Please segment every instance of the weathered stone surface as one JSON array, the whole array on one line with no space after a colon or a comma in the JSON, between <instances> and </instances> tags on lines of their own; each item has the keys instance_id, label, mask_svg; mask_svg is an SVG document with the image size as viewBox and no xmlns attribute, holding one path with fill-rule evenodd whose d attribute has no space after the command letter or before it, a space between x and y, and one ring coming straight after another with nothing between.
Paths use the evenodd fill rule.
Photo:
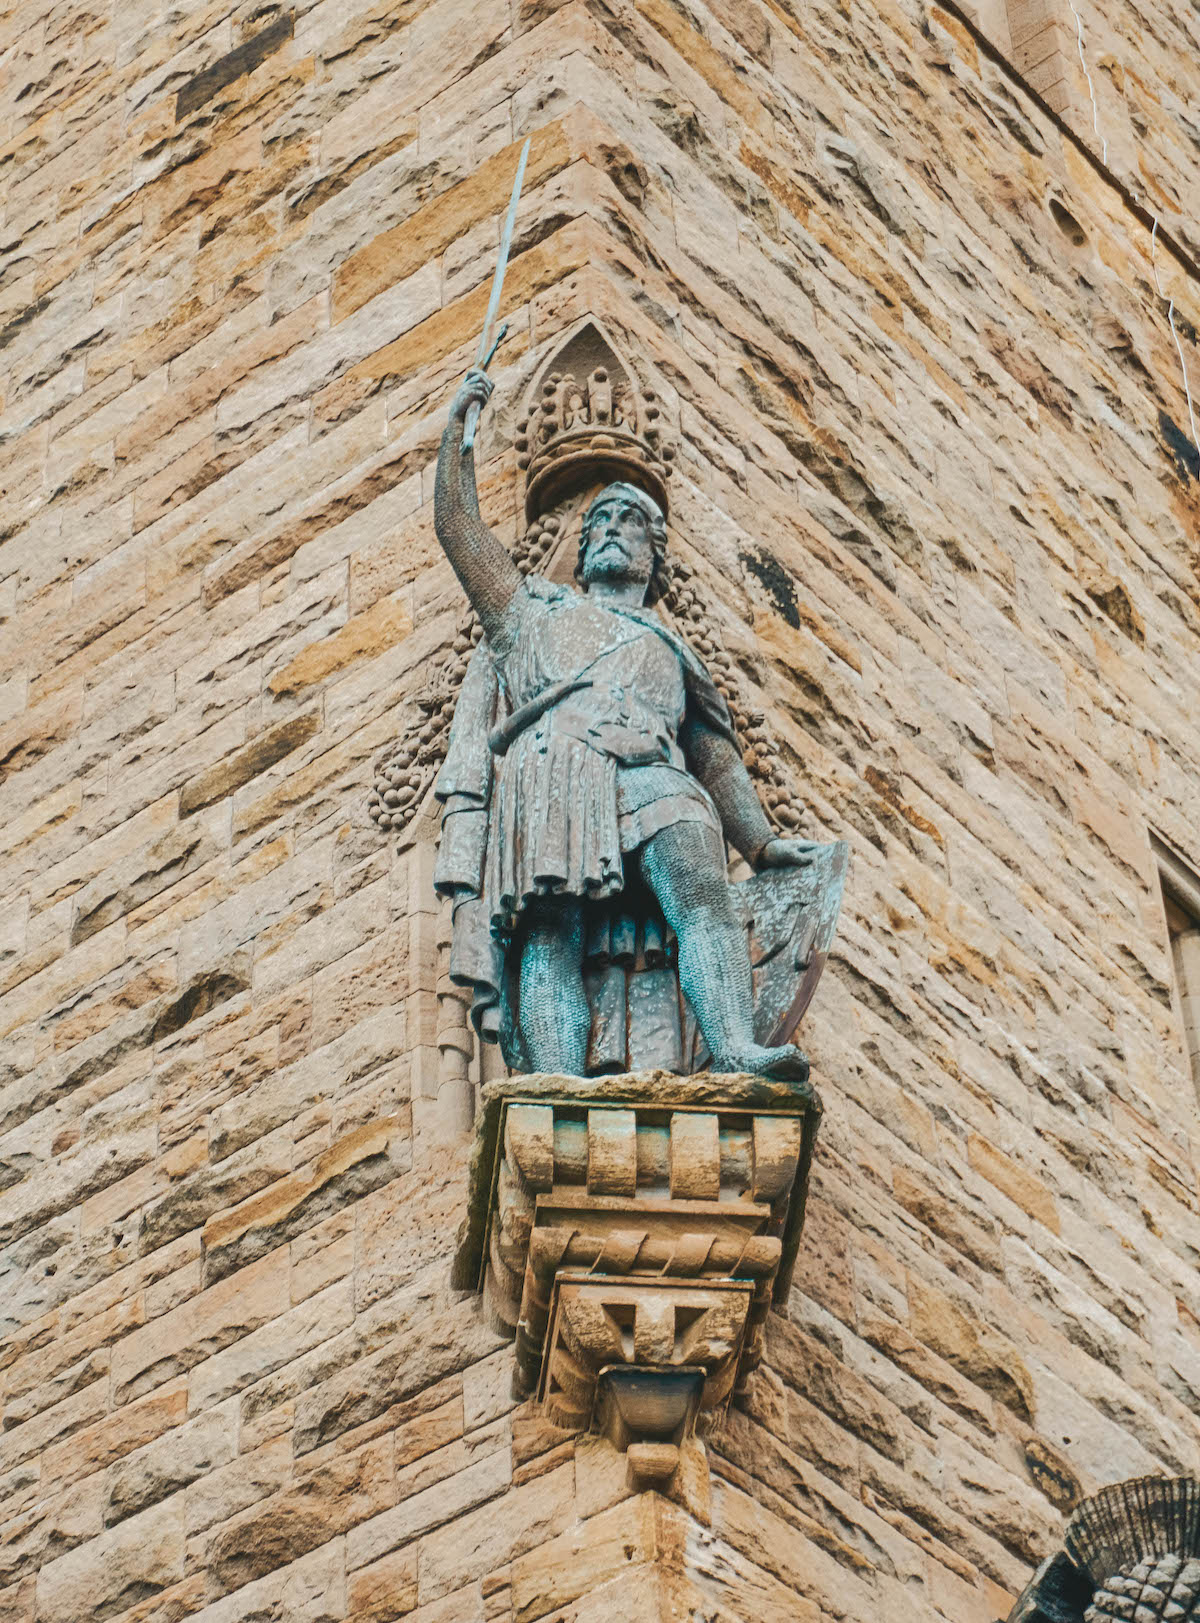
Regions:
<instances>
[{"instance_id":1,"label":"weathered stone surface","mask_svg":"<svg viewBox=\"0 0 1200 1623\"><path fill-rule=\"evenodd\" d=\"M293 37L294 19L290 12L285 12L265 27L258 30L231 51L190 79L177 91L175 116L179 121L212 100L223 89L256 69L286 41Z\"/></svg>"},{"instance_id":2,"label":"weathered stone surface","mask_svg":"<svg viewBox=\"0 0 1200 1623\"><path fill-rule=\"evenodd\" d=\"M288 1306L288 1267L286 1253L276 1253L183 1303L124 1339L114 1351L111 1376L117 1396L127 1399L140 1394L182 1370L186 1370L272 1320Z\"/></svg>"},{"instance_id":3,"label":"weathered stone surface","mask_svg":"<svg viewBox=\"0 0 1200 1623\"><path fill-rule=\"evenodd\" d=\"M214 1410L163 1436L122 1460L108 1475L105 1523L110 1525L139 1512L187 1487L190 1483L232 1460L236 1451L235 1418L231 1410Z\"/></svg>"},{"instance_id":4,"label":"weathered stone surface","mask_svg":"<svg viewBox=\"0 0 1200 1623\"><path fill-rule=\"evenodd\" d=\"M205 1251L205 1279L212 1282L260 1257L294 1236L313 1227L323 1216L389 1182L398 1170L390 1152L403 1124L397 1117L386 1117L356 1130L320 1154L310 1172L296 1173L272 1183L270 1193L250 1199L205 1223L201 1236Z\"/></svg>"},{"instance_id":5,"label":"weathered stone surface","mask_svg":"<svg viewBox=\"0 0 1200 1623\"><path fill-rule=\"evenodd\" d=\"M390 1623L415 1611L418 1602L416 1552L403 1550L389 1555L351 1575L347 1584L348 1615L365 1623Z\"/></svg>"},{"instance_id":6,"label":"weathered stone surface","mask_svg":"<svg viewBox=\"0 0 1200 1623\"><path fill-rule=\"evenodd\" d=\"M35 1617L38 1623L70 1623L85 1616L99 1620L112 1617L184 1576L184 1537L179 1505L167 1504L145 1511L45 1566L38 1575Z\"/></svg>"},{"instance_id":7,"label":"weathered stone surface","mask_svg":"<svg viewBox=\"0 0 1200 1623\"><path fill-rule=\"evenodd\" d=\"M180 795L180 816L187 816L231 794L298 748L318 731L319 719L314 712L307 712L268 729L246 745L184 785Z\"/></svg>"},{"instance_id":8,"label":"weathered stone surface","mask_svg":"<svg viewBox=\"0 0 1200 1623\"><path fill-rule=\"evenodd\" d=\"M42 1502L22 1514L16 1514L18 1503L15 1498L7 1499L7 1505L15 1514L6 1521L0 1536L0 1585L6 1587L36 1573L40 1567L75 1547L97 1536L100 1531L102 1481L95 1476L52 1496L39 1496Z\"/></svg>"},{"instance_id":9,"label":"weathered stone surface","mask_svg":"<svg viewBox=\"0 0 1200 1623\"><path fill-rule=\"evenodd\" d=\"M377 656L403 640L412 629L411 618L405 603L384 599L350 620L339 630L320 643L310 644L284 667L273 674L268 683L270 691L279 696L292 695L320 683L357 660Z\"/></svg>"},{"instance_id":10,"label":"weathered stone surface","mask_svg":"<svg viewBox=\"0 0 1200 1623\"><path fill-rule=\"evenodd\" d=\"M200 824L190 824L169 831L145 852L137 852L134 860L126 859L124 873L115 865L106 869L77 897L75 916L71 934L72 944L78 944L99 930L134 911L216 857L221 849L219 842Z\"/></svg>"},{"instance_id":11,"label":"weathered stone surface","mask_svg":"<svg viewBox=\"0 0 1200 1623\"><path fill-rule=\"evenodd\" d=\"M222 1527L207 1543L202 1560L211 1584L225 1590L235 1589L291 1562L386 1508L394 1501L396 1490L391 1441L386 1437L355 1452L337 1458L281 1494L261 1502L252 1511Z\"/></svg>"},{"instance_id":12,"label":"weathered stone surface","mask_svg":"<svg viewBox=\"0 0 1200 1623\"><path fill-rule=\"evenodd\" d=\"M41 1623L344 1623L720 1618L995 1623L1061 1529L1055 1484L1195 1468L1200 1457L1197 1112L1148 833L1197 866L1199 469L1179 356L1200 380L1194 19L1179 1L1078 0L1088 89L1066 0L559 4L544 0L301 0L285 6L23 2L0 19L0 423L5 491L0 558L0 1618ZM792 1297L710 1454L712 1528L564 1441L508 1392L509 1355L447 1283L468 1170L440 1098L439 1043L464 1041L440 1000L429 846L378 842L362 815L370 777L452 644L462 598L433 541L430 478L443 407L477 342L512 165L527 134L533 146L502 309L510 324L478 450L483 511L508 543L519 536L513 410L537 358L588 316L680 407L671 543L693 566L810 812L807 833L855 846L841 938L804 1033L827 1109Z\"/></svg>"},{"instance_id":13,"label":"weathered stone surface","mask_svg":"<svg viewBox=\"0 0 1200 1623\"><path fill-rule=\"evenodd\" d=\"M639 1497L612 1508L578 1528L563 1533L535 1553L519 1558L513 1565L511 1577L513 1616L519 1620L541 1618L589 1593L635 1564L651 1563L659 1551L653 1502Z\"/></svg>"},{"instance_id":14,"label":"weathered stone surface","mask_svg":"<svg viewBox=\"0 0 1200 1623\"><path fill-rule=\"evenodd\" d=\"M913 1335L981 1388L1027 1421L1033 1421L1034 1383L1015 1346L1000 1331L970 1315L941 1293L916 1280L910 1280L910 1323Z\"/></svg>"},{"instance_id":15,"label":"weathered stone surface","mask_svg":"<svg viewBox=\"0 0 1200 1623\"><path fill-rule=\"evenodd\" d=\"M40 1459L42 1479L47 1491L54 1491L60 1484L86 1478L105 1469L184 1421L187 1414L187 1386L182 1380L168 1383L146 1397L124 1405L112 1413L45 1449Z\"/></svg>"},{"instance_id":16,"label":"weathered stone surface","mask_svg":"<svg viewBox=\"0 0 1200 1623\"><path fill-rule=\"evenodd\" d=\"M509 1485L512 1466L504 1450L484 1456L473 1464L430 1486L408 1495L399 1505L367 1521L349 1534L346 1544L347 1565L352 1569L375 1561L384 1554L496 1497Z\"/></svg>"}]
</instances>

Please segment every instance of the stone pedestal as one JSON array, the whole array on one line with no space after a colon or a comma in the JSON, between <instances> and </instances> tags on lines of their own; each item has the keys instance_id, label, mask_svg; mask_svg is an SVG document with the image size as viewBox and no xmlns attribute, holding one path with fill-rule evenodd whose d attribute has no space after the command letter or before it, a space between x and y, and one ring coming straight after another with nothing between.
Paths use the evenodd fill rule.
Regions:
<instances>
[{"instance_id":1,"label":"stone pedestal","mask_svg":"<svg viewBox=\"0 0 1200 1623\"><path fill-rule=\"evenodd\" d=\"M799 1241L821 1103L812 1087L742 1076L678 1077L661 1071L587 1079L520 1075L485 1087L471 1174L470 1204L453 1275L457 1288L480 1290L490 1322L515 1340L514 1396L538 1396L551 1420L569 1431L600 1431L629 1456L630 1475L641 1486L661 1486L672 1480L688 1440L718 1425L733 1392L761 1357L762 1325L771 1302L786 1297Z\"/></svg>"}]
</instances>

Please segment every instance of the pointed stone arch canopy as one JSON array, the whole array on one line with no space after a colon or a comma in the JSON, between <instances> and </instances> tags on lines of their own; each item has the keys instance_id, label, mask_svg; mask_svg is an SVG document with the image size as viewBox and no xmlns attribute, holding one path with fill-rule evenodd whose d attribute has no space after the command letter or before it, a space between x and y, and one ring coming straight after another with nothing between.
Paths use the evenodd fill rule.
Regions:
<instances>
[{"instance_id":1,"label":"pointed stone arch canopy","mask_svg":"<svg viewBox=\"0 0 1200 1623\"><path fill-rule=\"evenodd\" d=\"M517 428L518 461L526 476L525 513L530 524L581 488L625 479L647 492L666 513L669 506L668 483L677 449L663 399L653 387L643 384L595 318L585 318L539 367L531 381Z\"/></svg>"}]
</instances>

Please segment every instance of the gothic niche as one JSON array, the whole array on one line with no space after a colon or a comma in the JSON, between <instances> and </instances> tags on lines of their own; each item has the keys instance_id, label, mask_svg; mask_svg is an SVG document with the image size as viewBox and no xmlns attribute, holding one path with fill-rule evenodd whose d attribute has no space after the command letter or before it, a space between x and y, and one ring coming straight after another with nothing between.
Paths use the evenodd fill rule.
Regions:
<instances>
[{"instance_id":1,"label":"gothic niche","mask_svg":"<svg viewBox=\"0 0 1200 1623\"><path fill-rule=\"evenodd\" d=\"M1011 1614L1011 1623L1200 1623L1200 1482L1191 1477L1146 1477L1112 1484L1082 1503L1067 1525L1063 1549L1045 1562Z\"/></svg>"},{"instance_id":2,"label":"gothic niche","mask_svg":"<svg viewBox=\"0 0 1200 1623\"><path fill-rule=\"evenodd\" d=\"M532 380L519 421L516 452L525 477L526 532L510 554L483 524L463 425L489 402L491 380L473 371L455 397L439 454L435 528L469 598L448 660L429 680L408 738L378 767L370 815L402 840L442 808L434 883L448 912L440 936L438 1044L465 1083L464 1050L447 1012L453 999L484 1045L499 1045L509 1076L483 1065L468 1208L453 1283L482 1293L489 1321L516 1341L514 1394L540 1398L548 1419L568 1430L599 1430L627 1455L633 1481L666 1489L680 1476L707 1481L701 1443L761 1356L764 1315L786 1295L799 1241L820 1104L793 1036L824 968L838 918L849 848L799 839L802 810L762 716L748 706L716 612L666 529L675 449L669 406L626 365L594 321L572 333ZM749 877L728 883L727 844L745 859Z\"/></svg>"},{"instance_id":3,"label":"gothic niche","mask_svg":"<svg viewBox=\"0 0 1200 1623\"><path fill-rule=\"evenodd\" d=\"M687 1076L713 1064L705 1022L718 1029L722 1069L803 1076L808 1069L790 1042L824 965L840 905L848 847L796 840L802 813L761 715L749 710L718 624L686 562L666 545L668 490L675 452L663 403L625 366L594 322L586 322L534 378L518 428L518 459L526 475L524 538L510 556L494 542L478 517L472 455L443 445L439 534L459 569L482 535L495 553L489 566L522 586L504 589L525 620L538 619L525 651L502 679L477 611L488 613L489 570L478 569L449 659L418 700L420 719L398 751L379 765L369 811L380 827L403 835L437 779L443 829L435 883L452 905L451 981L470 995L472 1025L483 1042L498 1042L509 1070L595 1075L656 1067ZM580 609L599 600L603 580L582 597L567 584L585 568L578 521L596 529L596 492L608 489L655 532L652 579L613 611ZM684 930L692 914L670 890L680 862L724 872L726 839L758 870L729 890L733 917L716 919L681 961L708 990L688 998L671 909ZM546 910L562 891L580 894L585 1009L563 990L560 946L546 925ZM749 940L752 986L724 961L745 952ZM640 851L673 843L678 852L652 863ZM677 739L663 718L678 701L683 722ZM731 945L702 972L696 957L716 954L725 930ZM491 628L513 636L497 606ZM546 951L521 947L541 930ZM554 1015L530 1015L539 999Z\"/></svg>"}]
</instances>

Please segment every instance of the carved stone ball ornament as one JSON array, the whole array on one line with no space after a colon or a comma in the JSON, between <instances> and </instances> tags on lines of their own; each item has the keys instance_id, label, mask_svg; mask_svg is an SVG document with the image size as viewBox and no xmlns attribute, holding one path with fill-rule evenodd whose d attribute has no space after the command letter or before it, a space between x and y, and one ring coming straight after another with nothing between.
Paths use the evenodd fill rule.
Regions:
<instances>
[{"instance_id":1,"label":"carved stone ball ornament","mask_svg":"<svg viewBox=\"0 0 1200 1623\"><path fill-rule=\"evenodd\" d=\"M1067 1526L1063 1549L1044 1564L1010 1616L1009 1623L1200 1623L1200 1481L1187 1477L1146 1477L1113 1484L1081 1504Z\"/></svg>"},{"instance_id":2,"label":"carved stone ball ornament","mask_svg":"<svg viewBox=\"0 0 1200 1623\"><path fill-rule=\"evenodd\" d=\"M1136 1623L1179 1623L1200 1617L1200 1560L1185 1561L1178 1555L1168 1555L1157 1560L1149 1559L1139 1563L1129 1575L1113 1575L1096 1595L1085 1615L1085 1623L1114 1623L1120 1619L1133 1618Z\"/></svg>"}]
</instances>

